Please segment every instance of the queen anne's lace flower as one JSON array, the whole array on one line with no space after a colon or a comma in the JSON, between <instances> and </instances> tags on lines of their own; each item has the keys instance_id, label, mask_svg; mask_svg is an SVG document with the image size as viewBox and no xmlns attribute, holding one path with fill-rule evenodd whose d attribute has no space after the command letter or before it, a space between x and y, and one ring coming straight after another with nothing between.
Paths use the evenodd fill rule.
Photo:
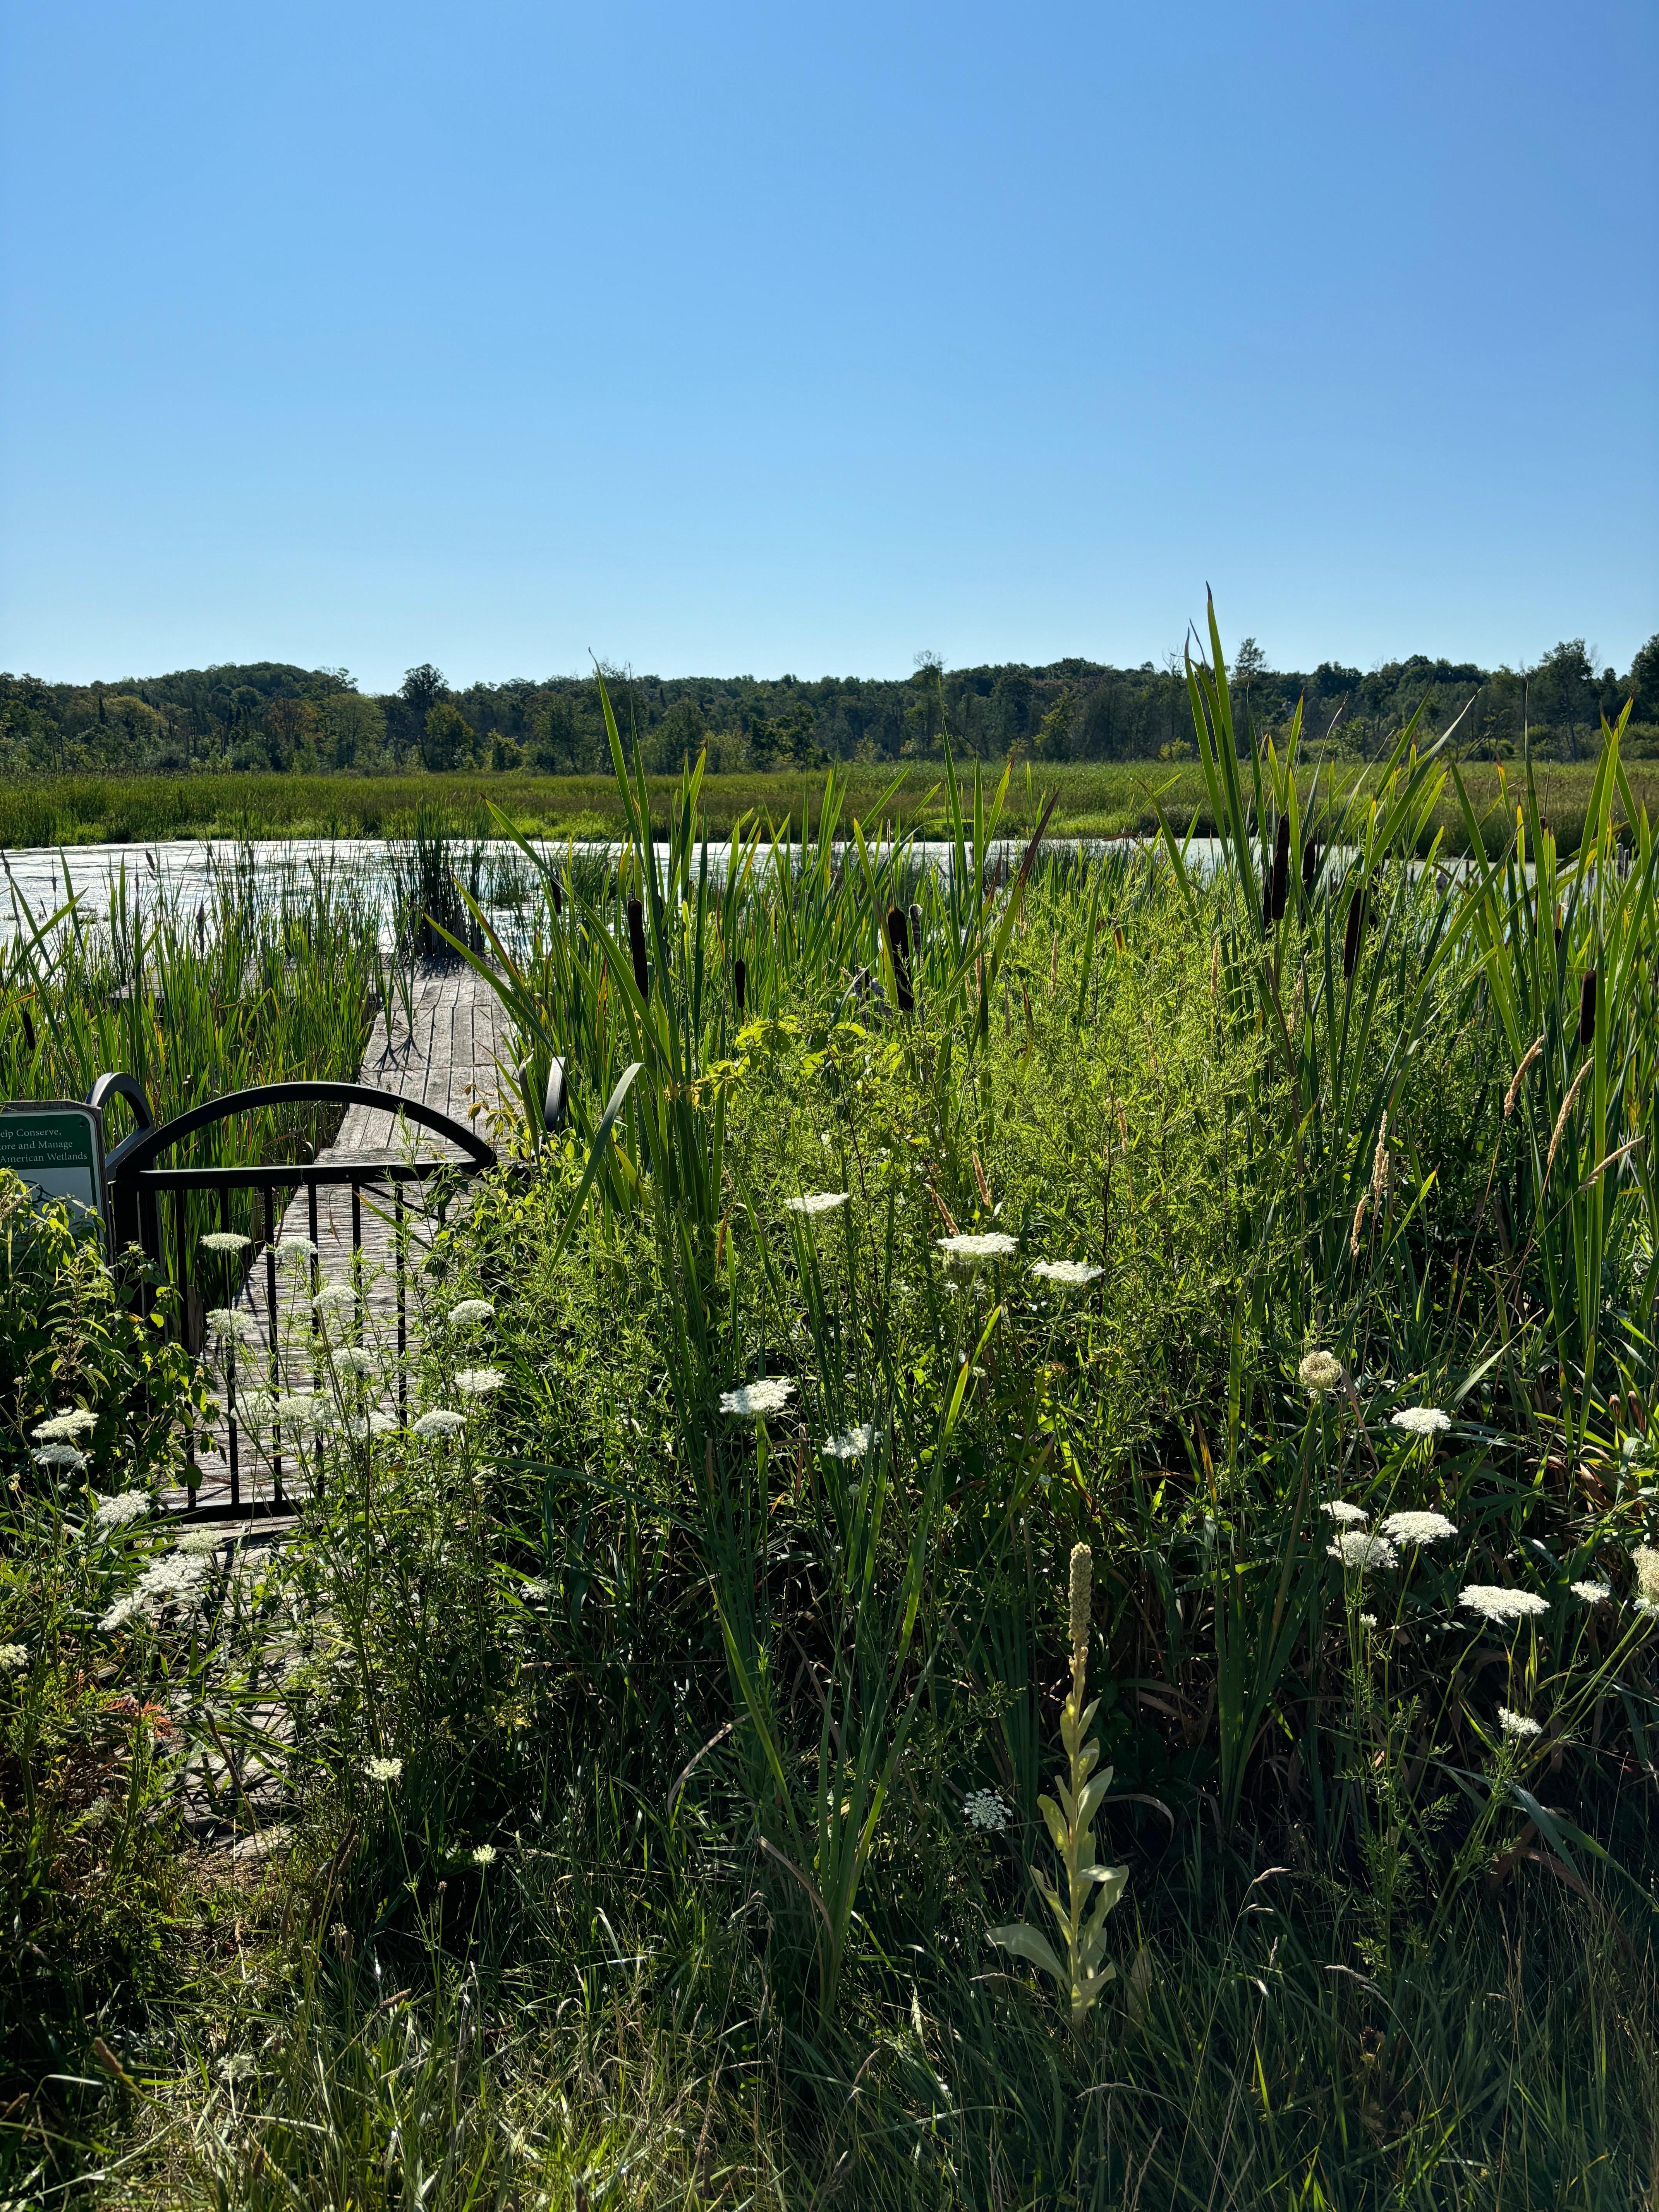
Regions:
<instances>
[{"instance_id":1,"label":"queen anne's lace flower","mask_svg":"<svg viewBox=\"0 0 1659 2212\"><path fill-rule=\"evenodd\" d=\"M90 1464L89 1455L70 1443L53 1443L39 1447L32 1455L34 1463L43 1468L64 1469L78 1474Z\"/></svg>"},{"instance_id":2,"label":"queen anne's lace flower","mask_svg":"<svg viewBox=\"0 0 1659 2212\"><path fill-rule=\"evenodd\" d=\"M399 1780L404 1764L399 1756L372 1756L363 1762L363 1771L371 1782L389 1785Z\"/></svg>"},{"instance_id":3,"label":"queen anne's lace flower","mask_svg":"<svg viewBox=\"0 0 1659 2212\"><path fill-rule=\"evenodd\" d=\"M1104 1272L1102 1267L1080 1261L1062 1260L1036 1261L1029 1270L1032 1277L1068 1287L1081 1287L1099 1278Z\"/></svg>"},{"instance_id":4,"label":"queen anne's lace flower","mask_svg":"<svg viewBox=\"0 0 1659 2212\"><path fill-rule=\"evenodd\" d=\"M849 1194L846 1192L817 1192L804 1194L784 1201L786 1210L807 1217L816 1217L834 1212L848 1202Z\"/></svg>"},{"instance_id":5,"label":"queen anne's lace flower","mask_svg":"<svg viewBox=\"0 0 1659 2212\"><path fill-rule=\"evenodd\" d=\"M1633 1549L1631 1555L1639 1597L1650 1602L1659 1601L1659 1548L1643 1545Z\"/></svg>"},{"instance_id":6,"label":"queen anne's lace flower","mask_svg":"<svg viewBox=\"0 0 1659 2212\"><path fill-rule=\"evenodd\" d=\"M328 1410L323 1400L314 1392L289 1392L277 1396L272 1403L272 1416L283 1426L297 1429L319 1426L323 1421Z\"/></svg>"},{"instance_id":7,"label":"queen anne's lace flower","mask_svg":"<svg viewBox=\"0 0 1659 2212\"><path fill-rule=\"evenodd\" d=\"M343 1424L343 1432L353 1441L361 1442L394 1432L398 1425L395 1417L381 1409L371 1409L365 1416L352 1416Z\"/></svg>"},{"instance_id":8,"label":"queen anne's lace flower","mask_svg":"<svg viewBox=\"0 0 1659 2212\"><path fill-rule=\"evenodd\" d=\"M1322 1398L1335 1389L1341 1382L1343 1370L1341 1361L1328 1351L1314 1350L1304 1356L1298 1367L1298 1379L1304 1389L1316 1399Z\"/></svg>"},{"instance_id":9,"label":"queen anne's lace flower","mask_svg":"<svg viewBox=\"0 0 1659 2212\"><path fill-rule=\"evenodd\" d=\"M132 1589L109 1608L99 1624L105 1632L113 1632L137 1618L155 1619L169 1604L186 1604L195 1601L206 1570L204 1561L175 1551L149 1566Z\"/></svg>"},{"instance_id":10,"label":"queen anne's lace flower","mask_svg":"<svg viewBox=\"0 0 1659 2212\"><path fill-rule=\"evenodd\" d=\"M1507 1737L1516 1740L1529 1740L1538 1738L1542 1733L1541 1726L1538 1722L1501 1705L1498 1710L1498 1717L1502 1733Z\"/></svg>"},{"instance_id":11,"label":"queen anne's lace flower","mask_svg":"<svg viewBox=\"0 0 1659 2212\"><path fill-rule=\"evenodd\" d=\"M501 1371L491 1367L460 1370L454 1377L454 1387L465 1395L477 1396L486 1395L501 1388L506 1379Z\"/></svg>"},{"instance_id":12,"label":"queen anne's lace flower","mask_svg":"<svg viewBox=\"0 0 1659 2212\"><path fill-rule=\"evenodd\" d=\"M76 1407L52 1415L37 1425L32 1432L33 1439L40 1443L72 1441L95 1430L99 1416L90 1409Z\"/></svg>"},{"instance_id":13,"label":"queen anne's lace flower","mask_svg":"<svg viewBox=\"0 0 1659 2212\"><path fill-rule=\"evenodd\" d=\"M795 1383L788 1378L764 1378L722 1394L720 1401L720 1411L742 1417L760 1418L783 1412L794 1391Z\"/></svg>"},{"instance_id":14,"label":"queen anne's lace flower","mask_svg":"<svg viewBox=\"0 0 1659 2212\"><path fill-rule=\"evenodd\" d=\"M19 1642L0 1643L0 1672L19 1672L28 1664L28 1654L27 1647Z\"/></svg>"},{"instance_id":15,"label":"queen anne's lace flower","mask_svg":"<svg viewBox=\"0 0 1659 2212\"><path fill-rule=\"evenodd\" d=\"M1328 1556L1340 1561L1346 1568L1362 1571L1391 1568L1397 1565L1397 1552L1387 1538L1353 1528L1340 1529L1334 1542L1327 1547Z\"/></svg>"},{"instance_id":16,"label":"queen anne's lace flower","mask_svg":"<svg viewBox=\"0 0 1659 2212\"><path fill-rule=\"evenodd\" d=\"M368 1376L377 1372L379 1364L375 1353L367 1346L348 1346L337 1347L332 1353L332 1361L337 1370Z\"/></svg>"},{"instance_id":17,"label":"queen anne's lace flower","mask_svg":"<svg viewBox=\"0 0 1659 2212\"><path fill-rule=\"evenodd\" d=\"M1010 1257L1018 1251L1018 1239L1003 1232L982 1232L972 1234L964 1233L940 1237L935 1242L952 1263L971 1267L986 1261L994 1261Z\"/></svg>"},{"instance_id":18,"label":"queen anne's lace flower","mask_svg":"<svg viewBox=\"0 0 1659 2212\"><path fill-rule=\"evenodd\" d=\"M496 1847L486 1843L475 1846L471 1855L473 1863L480 1868L487 1868L494 1863L497 1856Z\"/></svg>"},{"instance_id":19,"label":"queen anne's lace flower","mask_svg":"<svg viewBox=\"0 0 1659 2212\"><path fill-rule=\"evenodd\" d=\"M1012 1818L1011 1809L995 1790L987 1789L969 1792L963 1800L964 1815L969 1826L977 1831L988 1833L1000 1833L1007 1828Z\"/></svg>"},{"instance_id":20,"label":"queen anne's lace flower","mask_svg":"<svg viewBox=\"0 0 1659 2212\"><path fill-rule=\"evenodd\" d=\"M204 1249L214 1254L229 1256L238 1255L247 1248L252 1240L248 1237L234 1231L219 1231L204 1234L200 1241Z\"/></svg>"},{"instance_id":21,"label":"queen anne's lace flower","mask_svg":"<svg viewBox=\"0 0 1659 2212\"><path fill-rule=\"evenodd\" d=\"M520 1586L520 1595L527 1603L544 1602L551 1594L551 1583L544 1578L533 1577L526 1580Z\"/></svg>"},{"instance_id":22,"label":"queen anne's lace flower","mask_svg":"<svg viewBox=\"0 0 1659 2212\"><path fill-rule=\"evenodd\" d=\"M127 1525L148 1514L151 1502L147 1493L138 1490L130 1490L105 1498L100 1501L93 1517L94 1527L106 1530Z\"/></svg>"},{"instance_id":23,"label":"queen anne's lace flower","mask_svg":"<svg viewBox=\"0 0 1659 2212\"><path fill-rule=\"evenodd\" d=\"M222 1308L210 1310L206 1316L206 1326L209 1334L220 1342L252 1346L258 1344L261 1340L258 1322L252 1314L240 1310Z\"/></svg>"},{"instance_id":24,"label":"queen anne's lace flower","mask_svg":"<svg viewBox=\"0 0 1659 2212\"><path fill-rule=\"evenodd\" d=\"M1431 1406L1397 1409L1390 1417L1391 1425L1418 1437L1431 1438L1449 1430L1451 1425L1450 1418L1443 1412Z\"/></svg>"},{"instance_id":25,"label":"queen anne's lace flower","mask_svg":"<svg viewBox=\"0 0 1659 2212\"><path fill-rule=\"evenodd\" d=\"M1593 1605L1606 1601L1612 1595L1611 1585L1605 1582L1589 1580L1576 1582L1570 1585L1572 1593L1586 1604Z\"/></svg>"},{"instance_id":26,"label":"queen anne's lace flower","mask_svg":"<svg viewBox=\"0 0 1659 2212\"><path fill-rule=\"evenodd\" d=\"M449 1325L453 1328L471 1327L487 1322L494 1318L495 1308L489 1302L481 1299L467 1299L459 1303L447 1315Z\"/></svg>"},{"instance_id":27,"label":"queen anne's lace flower","mask_svg":"<svg viewBox=\"0 0 1659 2212\"><path fill-rule=\"evenodd\" d=\"M1496 1624L1541 1615L1548 1610L1547 1600L1530 1591L1498 1586L1468 1585L1459 1593L1459 1605Z\"/></svg>"},{"instance_id":28,"label":"queen anne's lace flower","mask_svg":"<svg viewBox=\"0 0 1659 2212\"><path fill-rule=\"evenodd\" d=\"M877 1425L872 1421L855 1425L844 1433L828 1439L823 1447L824 1455L848 1461L866 1455L874 1447L878 1434Z\"/></svg>"},{"instance_id":29,"label":"queen anne's lace flower","mask_svg":"<svg viewBox=\"0 0 1659 2212\"><path fill-rule=\"evenodd\" d=\"M325 1313L342 1312L354 1309L358 1302L356 1290L350 1283L334 1281L324 1285L316 1294L314 1304L318 1310Z\"/></svg>"},{"instance_id":30,"label":"queen anne's lace flower","mask_svg":"<svg viewBox=\"0 0 1659 2212\"><path fill-rule=\"evenodd\" d=\"M1388 1515L1380 1524L1382 1533L1399 1544L1419 1546L1437 1542L1457 1535L1457 1528L1446 1516L1432 1510L1402 1510Z\"/></svg>"},{"instance_id":31,"label":"queen anne's lace flower","mask_svg":"<svg viewBox=\"0 0 1659 2212\"><path fill-rule=\"evenodd\" d=\"M289 1266L295 1265L316 1258L318 1255L318 1247L311 1239L303 1237L286 1236L278 1240L271 1249L279 1263Z\"/></svg>"},{"instance_id":32,"label":"queen anne's lace flower","mask_svg":"<svg viewBox=\"0 0 1659 2212\"><path fill-rule=\"evenodd\" d=\"M453 1438L460 1433L465 1425L465 1416L453 1409L437 1407L421 1414L412 1425L412 1432L418 1437L428 1440Z\"/></svg>"},{"instance_id":33,"label":"queen anne's lace flower","mask_svg":"<svg viewBox=\"0 0 1659 2212\"><path fill-rule=\"evenodd\" d=\"M1346 1500L1333 1500L1322 1503L1320 1510L1335 1522L1343 1527L1358 1527L1365 1523L1370 1516L1364 1510Z\"/></svg>"}]
</instances>

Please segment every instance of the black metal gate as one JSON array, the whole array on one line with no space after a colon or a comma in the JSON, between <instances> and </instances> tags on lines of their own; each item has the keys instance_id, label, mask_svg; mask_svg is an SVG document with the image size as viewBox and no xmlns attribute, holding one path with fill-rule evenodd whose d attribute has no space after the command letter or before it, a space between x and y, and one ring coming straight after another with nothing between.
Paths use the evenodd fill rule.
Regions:
<instances>
[{"instance_id":1,"label":"black metal gate","mask_svg":"<svg viewBox=\"0 0 1659 2212\"><path fill-rule=\"evenodd\" d=\"M263 1246L254 1262L264 1267L266 1341L249 1352L264 1362L260 1384L282 1389L277 1329L277 1237L292 1194L306 1190L308 1243L319 1246L319 1191L349 1190L349 1261L354 1278L361 1273L365 1203L388 1226L395 1290L396 1351L400 1364L408 1348L407 1187L458 1174L470 1176L495 1165L495 1151L476 1131L424 1103L359 1083L322 1081L271 1084L222 1096L157 1126L141 1086L126 1073L106 1073L94 1084L88 1103L101 1110L117 1095L129 1103L139 1126L106 1157L108 1221L112 1252L136 1244L176 1290L168 1322L193 1352L201 1348L204 1273L193 1261L191 1194L210 1194L208 1214L228 1231L234 1193L257 1194ZM386 1112L448 1141L462 1157L418 1157L413 1147L348 1155L333 1160L257 1165L169 1166L155 1163L181 1141L218 1121L267 1108L306 1103L337 1103ZM261 1474L245 1482L242 1425L237 1418L238 1356L234 1336L227 1346L224 1495L198 1504L204 1486L192 1445L182 1517L225 1518L286 1510L281 1425L268 1457L269 1495ZM314 1249L307 1261L313 1294L321 1276L321 1254ZM399 1412L406 1411L407 1376L398 1365Z\"/></svg>"}]
</instances>

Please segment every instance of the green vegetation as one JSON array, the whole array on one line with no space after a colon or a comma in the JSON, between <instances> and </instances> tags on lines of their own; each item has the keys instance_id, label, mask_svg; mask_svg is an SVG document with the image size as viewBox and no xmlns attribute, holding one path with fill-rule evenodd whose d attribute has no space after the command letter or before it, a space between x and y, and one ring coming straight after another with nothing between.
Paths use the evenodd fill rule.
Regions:
<instances>
[{"instance_id":1,"label":"green vegetation","mask_svg":"<svg viewBox=\"0 0 1659 2212\"><path fill-rule=\"evenodd\" d=\"M383 775L390 772L609 775L605 696L652 771L672 773L703 750L717 775L941 759L947 739L958 758L1037 757L1046 767L1074 763L1193 758L1180 654L1124 670L1072 658L1047 666L1005 665L948 671L923 654L908 678L663 678L623 671L453 689L430 664L410 670L396 694L362 696L346 672L257 663L76 686L0 675L0 764L9 775L104 771ZM1376 759L1412 715L1431 736L1456 723L1465 757L1579 760L1595 752L1600 724L1633 705L1626 753L1659 752L1659 635L1634 655L1628 672L1597 667L1582 639L1559 642L1529 668L1491 671L1419 654L1366 672L1328 661L1311 672L1273 672L1253 639L1242 645L1234 670L1240 730L1284 736L1298 706L1323 746L1351 758Z\"/></svg>"},{"instance_id":2,"label":"green vegetation","mask_svg":"<svg viewBox=\"0 0 1659 2212\"><path fill-rule=\"evenodd\" d=\"M258 840L286 836L415 838L422 823L475 842L501 834L498 809L513 829L531 838L613 839L625 833L626 818L614 777L448 775L345 776L249 775L65 775L0 787L0 844L9 848L189 837ZM705 774L701 789L708 836L722 843L746 820L815 836L827 804L867 829L932 837L949 832L944 763L837 769L832 788L825 771ZM1097 838L1156 834L1160 811L1207 836L1216 823L1198 764L1154 762L1018 766L1010 783L1003 823L1012 836L1028 836L1048 796L1055 798L1051 836ZM1561 851L1576 851L1595 781L1595 764L1533 763L1533 787ZM1515 806L1524 786L1524 767L1473 763L1464 769L1464 783L1489 853L1498 854L1513 834ZM1448 790L1422 823L1419 851L1437 837L1448 854L1472 850L1469 819ZM1356 762L1332 760L1318 772L1346 792L1372 788L1379 771ZM1626 781L1639 801L1659 811L1659 763L1626 762ZM678 775L648 777L649 807L659 825L675 799ZM1310 795L1316 770L1299 754L1298 787Z\"/></svg>"},{"instance_id":3,"label":"green vegetation","mask_svg":"<svg viewBox=\"0 0 1659 2212\"><path fill-rule=\"evenodd\" d=\"M1659 1164L1652 1160L1659 843L1613 730L1601 747L1568 859L1528 774L1511 779L1508 842L1456 875L1404 865L1449 817L1478 853L1481 802L1447 753L1410 728L1361 787L1297 773L1300 739L1242 748L1215 634L1187 690L1197 775L1224 865L1192 866L1176 819L1152 848L994 859L1016 788L944 767L947 871L869 841L831 786L804 847L738 830L705 873L702 771L660 799L613 731L621 856L573 872L526 843L541 920L513 955L470 915L537 1088L556 1052L568 1064L571 1121L556 1137L500 1119L508 1159L422 1262L408 1424L369 1422L396 1377L350 1296L288 1276L289 1389L315 1388L311 1494L283 1543L174 1551L145 1505L209 1374L152 1417L129 1340L70 1358L125 1279L82 1279L49 1233L0 1239L0 1297L52 1316L8 1405L0 1629L0 1904L17 1934L3 2013L9 2194L29 2202L70 2181L119 2204L1003 2207L1618 2208L1659 2186L1659 1856L1652 1841L1659 1568Z\"/></svg>"}]
</instances>

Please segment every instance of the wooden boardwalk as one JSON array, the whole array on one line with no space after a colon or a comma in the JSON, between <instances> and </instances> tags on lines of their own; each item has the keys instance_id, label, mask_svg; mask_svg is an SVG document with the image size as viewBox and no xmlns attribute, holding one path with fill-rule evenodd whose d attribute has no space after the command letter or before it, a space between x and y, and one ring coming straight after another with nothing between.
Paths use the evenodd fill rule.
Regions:
<instances>
[{"instance_id":1,"label":"wooden boardwalk","mask_svg":"<svg viewBox=\"0 0 1659 2212\"><path fill-rule=\"evenodd\" d=\"M258 1258L237 1302L253 1337L238 1353L236 1391L308 1392L322 1382L318 1363L309 1355L312 1289L357 1280L363 1295L354 1340L379 1364L364 1402L390 1411L404 1357L416 1349L418 1313L398 1265L400 1238L411 1264L441 1223L424 1182L374 1179L372 1164L393 1157L460 1160L459 1147L389 1110L349 1107L337 1138L317 1158L331 1165L365 1164L363 1182L296 1189L280 1220L277 1240L305 1240L316 1246L316 1261L281 1266ZM456 965L420 974L409 1028L396 1007L378 1016L357 1078L362 1084L430 1106L462 1123L486 1118L514 1078L501 1065L509 1041L497 998L471 969ZM213 1517L251 1503L266 1506L304 1486L304 1463L295 1466L294 1437L252 1436L222 1411L198 1450L195 1505L198 1515ZM449 1198L448 1214L465 1202L465 1190Z\"/></svg>"}]
</instances>

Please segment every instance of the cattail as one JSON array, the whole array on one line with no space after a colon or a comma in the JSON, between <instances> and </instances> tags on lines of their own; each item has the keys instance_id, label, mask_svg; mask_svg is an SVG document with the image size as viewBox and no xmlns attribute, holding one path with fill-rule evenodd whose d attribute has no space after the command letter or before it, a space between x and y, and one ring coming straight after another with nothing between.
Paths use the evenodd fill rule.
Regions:
<instances>
[{"instance_id":1,"label":"cattail","mask_svg":"<svg viewBox=\"0 0 1659 2212\"><path fill-rule=\"evenodd\" d=\"M19 1012L27 1048L31 1055L36 1051L36 1035L28 1008L26 1003L21 1003Z\"/></svg>"},{"instance_id":2,"label":"cattail","mask_svg":"<svg viewBox=\"0 0 1659 2212\"><path fill-rule=\"evenodd\" d=\"M1075 1545L1070 1555L1069 1583L1069 1621L1073 1668L1080 1668L1085 1661L1090 1637L1092 1564L1091 1549L1085 1544Z\"/></svg>"},{"instance_id":3,"label":"cattail","mask_svg":"<svg viewBox=\"0 0 1659 2212\"><path fill-rule=\"evenodd\" d=\"M549 877L551 902L556 918L562 916L563 896L561 883L556 874Z\"/></svg>"},{"instance_id":4,"label":"cattail","mask_svg":"<svg viewBox=\"0 0 1659 2212\"><path fill-rule=\"evenodd\" d=\"M648 974L642 904L637 897L630 896L627 902L627 923L635 978L641 997L645 997L648 991Z\"/></svg>"},{"instance_id":5,"label":"cattail","mask_svg":"<svg viewBox=\"0 0 1659 2212\"><path fill-rule=\"evenodd\" d=\"M1583 1081L1592 1068L1593 1061L1587 1058L1581 1067L1562 1103L1553 1132L1547 1152L1544 1179L1547 1184L1561 1138Z\"/></svg>"},{"instance_id":6,"label":"cattail","mask_svg":"<svg viewBox=\"0 0 1659 2212\"><path fill-rule=\"evenodd\" d=\"M1382 1115L1374 1155L1370 1193L1375 1207L1380 1212L1388 1194L1391 1175L1391 1158L1387 1148L1389 1116L1386 1109Z\"/></svg>"},{"instance_id":7,"label":"cattail","mask_svg":"<svg viewBox=\"0 0 1659 2212\"><path fill-rule=\"evenodd\" d=\"M1588 1051L1595 1040L1597 988L1597 972L1593 967L1585 972L1582 981L1578 1038L1580 1053Z\"/></svg>"},{"instance_id":8,"label":"cattail","mask_svg":"<svg viewBox=\"0 0 1659 2212\"><path fill-rule=\"evenodd\" d=\"M1503 1110L1504 1118L1510 1118L1524 1080L1544 1050L1545 1038L1541 1034L1528 1048L1517 1066L1505 1096Z\"/></svg>"},{"instance_id":9,"label":"cattail","mask_svg":"<svg viewBox=\"0 0 1659 2212\"><path fill-rule=\"evenodd\" d=\"M1357 964L1361 935L1365 920L1365 894L1362 889L1355 892L1349 903L1345 932L1343 951L1343 972L1345 980L1351 980Z\"/></svg>"},{"instance_id":10,"label":"cattail","mask_svg":"<svg viewBox=\"0 0 1659 2212\"><path fill-rule=\"evenodd\" d=\"M1287 902L1291 833L1289 815L1281 815L1278 824L1271 884L1271 919L1275 924L1283 918Z\"/></svg>"},{"instance_id":11,"label":"cattail","mask_svg":"<svg viewBox=\"0 0 1659 2212\"><path fill-rule=\"evenodd\" d=\"M1310 836L1304 844L1302 858L1301 882L1304 896L1311 897L1318 866L1318 851L1316 841Z\"/></svg>"},{"instance_id":12,"label":"cattail","mask_svg":"<svg viewBox=\"0 0 1659 2212\"><path fill-rule=\"evenodd\" d=\"M740 957L735 960L733 967L733 987L737 1010L740 1013L744 1010L746 994L746 962Z\"/></svg>"},{"instance_id":13,"label":"cattail","mask_svg":"<svg viewBox=\"0 0 1659 2212\"><path fill-rule=\"evenodd\" d=\"M895 907L887 915L886 930L894 975L896 998L898 1012L908 1014L913 1012L915 1005L910 976L908 915Z\"/></svg>"}]
</instances>

